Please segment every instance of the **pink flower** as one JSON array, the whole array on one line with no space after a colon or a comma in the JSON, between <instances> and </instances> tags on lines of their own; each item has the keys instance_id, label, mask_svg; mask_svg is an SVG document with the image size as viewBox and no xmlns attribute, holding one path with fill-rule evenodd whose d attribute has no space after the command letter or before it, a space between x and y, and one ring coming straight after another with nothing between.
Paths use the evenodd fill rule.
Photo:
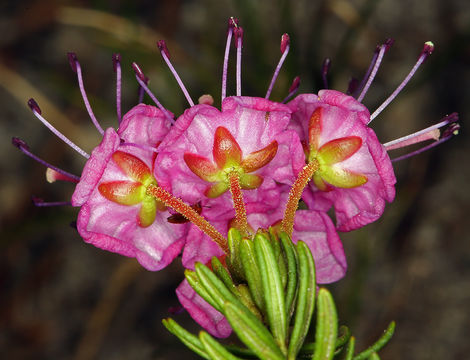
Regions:
<instances>
[{"instance_id":1,"label":"pink flower","mask_svg":"<svg viewBox=\"0 0 470 360\"><path fill-rule=\"evenodd\" d=\"M166 219L171 215L164 204L146 193L147 185L158 185L153 174L156 154L155 147L167 133L170 125L161 111L151 106L140 104L125 115L117 133L111 128L106 131L102 142L92 153L84 168L81 178L72 197L72 205L81 207L76 227L84 240L100 248L127 256L135 257L148 270L159 270L169 264L180 252L184 244L187 225L177 225L169 223Z\"/></svg>"},{"instance_id":2,"label":"pink flower","mask_svg":"<svg viewBox=\"0 0 470 360\"><path fill-rule=\"evenodd\" d=\"M321 90L318 95L312 94L300 95L288 104L293 111L293 119L291 127L296 129L305 144L306 162L317 161L319 167L303 196L303 198L312 209L326 211L334 205L338 230L349 231L363 226L376 220L382 215L386 201L393 201L395 194L394 184L396 182L391 162L384 147L380 143L372 129L367 127L369 111L352 97L333 90Z\"/></svg>"}]
</instances>

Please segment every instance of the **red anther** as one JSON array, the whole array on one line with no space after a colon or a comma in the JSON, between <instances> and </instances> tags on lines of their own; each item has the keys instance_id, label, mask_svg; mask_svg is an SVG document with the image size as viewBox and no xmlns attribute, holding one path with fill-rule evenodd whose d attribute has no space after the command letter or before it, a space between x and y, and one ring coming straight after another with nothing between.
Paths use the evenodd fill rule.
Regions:
<instances>
[{"instance_id":1,"label":"red anther","mask_svg":"<svg viewBox=\"0 0 470 360\"><path fill-rule=\"evenodd\" d=\"M434 44L430 41L426 41L428 42L425 42L422 52L422 54L431 55L434 50Z\"/></svg>"},{"instance_id":2,"label":"red anther","mask_svg":"<svg viewBox=\"0 0 470 360\"><path fill-rule=\"evenodd\" d=\"M165 40L158 40L157 43L157 47L159 48L160 52L163 52L169 60L170 58L170 54L166 45L166 44Z\"/></svg>"},{"instance_id":3,"label":"red anther","mask_svg":"<svg viewBox=\"0 0 470 360\"><path fill-rule=\"evenodd\" d=\"M12 144L16 147L22 150L23 149L29 150L29 147L26 142L25 142L21 139L16 137L12 137Z\"/></svg>"},{"instance_id":4,"label":"red anther","mask_svg":"<svg viewBox=\"0 0 470 360\"><path fill-rule=\"evenodd\" d=\"M287 46L291 45L290 44L290 38L288 34L286 33L284 33L281 37L281 42L280 47L281 53L284 53L286 50Z\"/></svg>"},{"instance_id":5,"label":"red anther","mask_svg":"<svg viewBox=\"0 0 470 360\"><path fill-rule=\"evenodd\" d=\"M238 46L238 39L244 40L243 39L243 32L244 32L242 27L238 26L234 28L234 32L236 43L237 48Z\"/></svg>"},{"instance_id":6,"label":"red anther","mask_svg":"<svg viewBox=\"0 0 470 360\"><path fill-rule=\"evenodd\" d=\"M392 38L389 38L385 40L384 45L386 46L385 51L388 51L394 43L396 41Z\"/></svg>"},{"instance_id":7,"label":"red anther","mask_svg":"<svg viewBox=\"0 0 470 360\"><path fill-rule=\"evenodd\" d=\"M41 115L41 110L39 106L36 101L32 98L30 98L27 103L28 103L28 105L31 109L34 112L39 113L37 114Z\"/></svg>"},{"instance_id":8,"label":"red anther","mask_svg":"<svg viewBox=\"0 0 470 360\"><path fill-rule=\"evenodd\" d=\"M297 76L293 79L293 81L289 89L289 93L290 93L298 89L300 85L300 78L301 77Z\"/></svg>"},{"instance_id":9,"label":"red anther","mask_svg":"<svg viewBox=\"0 0 470 360\"><path fill-rule=\"evenodd\" d=\"M115 73L117 70L117 66L120 65L121 61L121 55L118 53L114 53L112 57L113 63L113 69Z\"/></svg>"},{"instance_id":10,"label":"red anther","mask_svg":"<svg viewBox=\"0 0 470 360\"><path fill-rule=\"evenodd\" d=\"M147 84L149 79L147 78L137 63L133 62L132 65L132 67L136 74L139 78L141 80L146 84Z\"/></svg>"},{"instance_id":11,"label":"red anther","mask_svg":"<svg viewBox=\"0 0 470 360\"><path fill-rule=\"evenodd\" d=\"M74 72L77 72L77 67L78 59L75 53L73 52L68 52L67 55L69 62L69 63L71 67Z\"/></svg>"}]
</instances>

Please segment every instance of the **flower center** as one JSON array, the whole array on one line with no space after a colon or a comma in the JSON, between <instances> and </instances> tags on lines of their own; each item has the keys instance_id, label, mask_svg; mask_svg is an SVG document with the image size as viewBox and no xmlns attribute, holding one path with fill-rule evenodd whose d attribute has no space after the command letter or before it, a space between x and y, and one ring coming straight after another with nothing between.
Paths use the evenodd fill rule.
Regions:
<instances>
[{"instance_id":1,"label":"flower center","mask_svg":"<svg viewBox=\"0 0 470 360\"><path fill-rule=\"evenodd\" d=\"M307 163L318 162L318 168L313 175L312 178L317 188L323 191L328 191L332 190L332 186L340 188L352 188L360 186L367 182L367 178L364 174L357 173L343 167L341 163L355 154L362 147L362 139L357 136L349 136L335 139L319 146L322 127L322 108L317 108L312 114L309 122L308 133L308 146L305 146L305 150Z\"/></svg>"},{"instance_id":2,"label":"flower center","mask_svg":"<svg viewBox=\"0 0 470 360\"><path fill-rule=\"evenodd\" d=\"M147 188L151 185L156 186L158 185L149 168L143 161L131 154L120 151L116 151L112 156L113 161L117 164L120 169L130 180L120 180L101 183L98 187L100 194L109 200L122 205L129 206L141 204L141 207L137 219L139 226L144 227L150 226L155 220L157 210L164 211L166 208L164 204L151 195L147 193Z\"/></svg>"},{"instance_id":3,"label":"flower center","mask_svg":"<svg viewBox=\"0 0 470 360\"><path fill-rule=\"evenodd\" d=\"M192 153L184 153L184 160L192 172L205 181L212 183L206 190L206 196L213 198L220 196L230 188L230 180L234 173L238 174L241 189L256 189L263 183L263 177L259 175L250 173L256 171L270 162L276 154L278 146L277 141L272 141L269 145L262 149L251 153L243 158L242 151L238 143L229 131L224 127L219 127L215 130L213 149L213 153L214 163L205 157Z\"/></svg>"}]
</instances>

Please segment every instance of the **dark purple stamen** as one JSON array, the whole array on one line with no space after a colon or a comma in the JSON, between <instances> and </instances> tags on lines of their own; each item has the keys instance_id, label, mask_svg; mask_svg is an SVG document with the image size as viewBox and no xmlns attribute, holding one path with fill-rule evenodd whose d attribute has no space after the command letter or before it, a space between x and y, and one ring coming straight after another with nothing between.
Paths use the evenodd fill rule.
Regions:
<instances>
[{"instance_id":1,"label":"dark purple stamen","mask_svg":"<svg viewBox=\"0 0 470 360\"><path fill-rule=\"evenodd\" d=\"M331 66L331 62L330 58L325 58L322 65L322 77L324 88L324 89L328 89L328 82L327 77L329 70Z\"/></svg>"},{"instance_id":2,"label":"dark purple stamen","mask_svg":"<svg viewBox=\"0 0 470 360\"><path fill-rule=\"evenodd\" d=\"M158 40L157 42L157 46L161 53L162 51L167 57L169 60L171 57L169 51L166 44L165 40Z\"/></svg>"},{"instance_id":3,"label":"dark purple stamen","mask_svg":"<svg viewBox=\"0 0 470 360\"><path fill-rule=\"evenodd\" d=\"M347 95L351 95L356 92L357 88L358 88L359 82L357 78L352 77L349 82L348 84L348 88L346 93Z\"/></svg>"},{"instance_id":4,"label":"dark purple stamen","mask_svg":"<svg viewBox=\"0 0 470 360\"><path fill-rule=\"evenodd\" d=\"M26 155L45 166L77 182L81 179L79 177L61 169L55 166L54 166L40 158L29 151L29 147L26 142L19 138L13 136L12 140L12 144L19 149Z\"/></svg>"},{"instance_id":5,"label":"dark purple stamen","mask_svg":"<svg viewBox=\"0 0 470 360\"><path fill-rule=\"evenodd\" d=\"M289 92L287 96L283 99L282 103L285 103L297 93L299 89L300 83L300 78L301 77L297 76L293 79L293 81L289 89Z\"/></svg>"},{"instance_id":6,"label":"dark purple stamen","mask_svg":"<svg viewBox=\"0 0 470 360\"><path fill-rule=\"evenodd\" d=\"M281 57L275 69L271 82L269 86L266 94L265 99L269 99L270 96L274 85L278 77L281 68L286 58L290 48L290 38L288 34L284 33L281 37L281 42L280 47L281 53Z\"/></svg>"},{"instance_id":7,"label":"dark purple stamen","mask_svg":"<svg viewBox=\"0 0 470 360\"><path fill-rule=\"evenodd\" d=\"M78 60L77 55L73 52L68 52L67 55L69 62L70 65L72 69L72 71L76 73L77 71L77 64Z\"/></svg>"},{"instance_id":8,"label":"dark purple stamen","mask_svg":"<svg viewBox=\"0 0 470 360\"><path fill-rule=\"evenodd\" d=\"M30 98L27 103L29 107L30 107L33 112L37 112L40 116L42 113L42 112L39 106L36 101L32 98Z\"/></svg>"},{"instance_id":9,"label":"dark purple stamen","mask_svg":"<svg viewBox=\"0 0 470 360\"><path fill-rule=\"evenodd\" d=\"M148 87L148 85L147 87L148 79L136 62L132 63L132 68L134 69L136 76L137 81L139 84L142 90L144 90L154 102L160 110L164 113L168 120L172 123L174 123L174 119L158 100ZM143 94L139 94L139 101L142 102L142 98L141 100L140 98L141 95L143 99Z\"/></svg>"},{"instance_id":10,"label":"dark purple stamen","mask_svg":"<svg viewBox=\"0 0 470 360\"><path fill-rule=\"evenodd\" d=\"M31 109L34 115L52 132L59 138L76 151L83 156L88 159L90 156L82 149L66 137L61 133L44 118L41 114L41 110L39 106L35 100L31 98L28 101L28 105Z\"/></svg>"},{"instance_id":11,"label":"dark purple stamen","mask_svg":"<svg viewBox=\"0 0 470 360\"><path fill-rule=\"evenodd\" d=\"M117 53L116 53L112 55L113 65L113 69L116 74L116 109L118 121L119 125L121 122L122 117L121 108L121 90L122 86L121 73L121 55Z\"/></svg>"},{"instance_id":12,"label":"dark purple stamen","mask_svg":"<svg viewBox=\"0 0 470 360\"><path fill-rule=\"evenodd\" d=\"M63 206L71 206L72 204L70 201L66 202L46 202L41 198L33 196L32 196L31 200L36 207L44 207Z\"/></svg>"}]
</instances>

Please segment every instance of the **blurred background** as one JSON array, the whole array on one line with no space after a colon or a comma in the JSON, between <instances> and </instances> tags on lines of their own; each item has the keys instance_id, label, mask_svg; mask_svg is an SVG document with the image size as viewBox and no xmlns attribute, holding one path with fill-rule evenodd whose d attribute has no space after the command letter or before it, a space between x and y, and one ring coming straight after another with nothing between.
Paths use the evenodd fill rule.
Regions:
<instances>
[{"instance_id":1,"label":"blurred background","mask_svg":"<svg viewBox=\"0 0 470 360\"><path fill-rule=\"evenodd\" d=\"M363 76L376 46L389 36L396 39L363 103L373 111L398 85L414 64L426 40L432 40L437 48L406 89L372 124L383 143L433 124L448 113L459 111L462 127L460 136L426 153L395 164L398 181L396 202L387 206L384 217L359 231L342 235L350 268L344 280L328 287L334 291L341 323L349 325L358 340L357 349L362 349L374 341L391 320L397 320L397 333L381 354L383 359L464 359L470 352L470 249L468 221L470 210L469 138L466 126L470 100L470 4L464 0L427 0L400 2L391 0L275 1L184 0L142 1L4 1L0 3L0 325L0 359L188 359L197 358L161 326L161 319L169 316L178 305L174 290L184 276L178 259L165 270L153 274L140 267L136 261L105 252L84 243L71 225L79 210L70 207L36 208L31 203L32 194L48 201L68 201L74 189L71 183L46 183L45 168L11 146L11 136L23 137L35 154L75 174L80 174L85 161L50 133L30 112L25 102L33 96L41 106L43 115L68 137L89 152L101 139L88 117L65 53L75 51L82 66L88 96L102 127L117 126L115 103L115 76L110 56L117 51L123 58L123 112L137 104L137 86L130 64L136 60L150 79L150 86L163 104L177 115L185 108L185 100L155 47L156 39L166 39L174 64L194 99L205 93L212 94L219 107L222 63L228 16L238 17L245 31L243 61L243 95L264 96L279 56L280 35L287 31L291 37L291 50L271 97L274 101L283 99L294 76L301 75L301 92L315 92L323 87L320 78L323 57L331 57L330 87L345 92L350 78ZM228 94L235 94L234 56L229 67ZM177 313L174 318L196 332L197 328L185 313Z\"/></svg>"}]
</instances>

